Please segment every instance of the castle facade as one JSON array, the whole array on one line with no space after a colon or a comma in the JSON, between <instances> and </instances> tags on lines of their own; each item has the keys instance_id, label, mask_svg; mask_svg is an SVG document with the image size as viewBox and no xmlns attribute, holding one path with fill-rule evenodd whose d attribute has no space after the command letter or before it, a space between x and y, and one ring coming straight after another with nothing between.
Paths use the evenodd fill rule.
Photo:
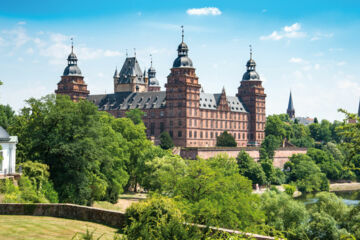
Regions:
<instances>
[{"instance_id":1,"label":"castle facade","mask_svg":"<svg viewBox=\"0 0 360 240\"><path fill-rule=\"evenodd\" d=\"M127 57L119 73L116 69L114 76L114 94L90 95L77 64L77 57L72 51L68 58L68 64L60 81L56 93L69 95L74 102L84 98L94 103L100 111L106 111L116 117L124 117L126 112L132 109L140 109L145 113L143 120L147 128L147 136L158 144L160 134L164 131L168 132L173 139L175 145L183 147L211 147L216 146L216 137L225 131L234 136L238 146L255 146L261 144L265 136L265 126L266 118L265 111L266 95L259 75L256 71L256 64L250 52L250 59L246 65L246 70L241 81L236 96L228 96L223 88L220 93L207 93L203 92L193 64L188 54L189 49L182 36L182 41L177 49L178 55L174 61L165 86L165 91L161 91L155 70L152 66L146 71L142 72L136 57Z\"/></svg>"}]
</instances>

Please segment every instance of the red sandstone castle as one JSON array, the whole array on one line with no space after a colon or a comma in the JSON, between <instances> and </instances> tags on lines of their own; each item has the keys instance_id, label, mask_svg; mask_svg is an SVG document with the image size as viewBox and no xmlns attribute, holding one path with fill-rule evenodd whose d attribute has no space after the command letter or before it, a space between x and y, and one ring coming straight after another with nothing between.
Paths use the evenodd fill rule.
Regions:
<instances>
[{"instance_id":1,"label":"red sandstone castle","mask_svg":"<svg viewBox=\"0 0 360 240\"><path fill-rule=\"evenodd\" d=\"M169 132L176 146L189 147L207 147L216 146L216 137L225 131L233 135L239 146L260 145L265 136L264 132L266 119L265 110L265 101L266 95L262 86L262 82L256 70L256 64L250 51L250 59L246 65L247 69L243 76L236 96L227 96L224 89L219 93L207 93L203 92L191 60L188 55L189 48L184 42L184 35L182 35L182 41L178 47L178 56L174 61L165 85L166 91L160 91L159 83L156 78L156 72L152 65L148 71L142 72L136 57L127 57L120 73L116 70L114 76L114 94L90 95L80 70L77 64L77 58L73 51L73 47L68 59L68 65L65 69L55 93L69 95L74 102L80 99L86 99L98 106L99 110L108 112L117 117L124 117L126 111L133 109L141 109L145 114L143 120L147 128L147 135L158 143L161 132L165 131Z\"/></svg>"}]
</instances>

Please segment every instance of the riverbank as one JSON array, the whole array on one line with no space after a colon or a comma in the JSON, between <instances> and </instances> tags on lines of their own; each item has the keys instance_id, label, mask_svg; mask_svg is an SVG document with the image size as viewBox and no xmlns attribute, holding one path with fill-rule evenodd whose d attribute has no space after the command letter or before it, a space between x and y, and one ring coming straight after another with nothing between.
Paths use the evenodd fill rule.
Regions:
<instances>
[{"instance_id":1,"label":"riverbank","mask_svg":"<svg viewBox=\"0 0 360 240\"><path fill-rule=\"evenodd\" d=\"M330 192L352 191L355 191L360 190L360 182L351 182L349 183L334 183L330 184L329 189ZM253 193L256 194L263 194L268 188L263 187L265 188L260 188L256 190L253 190ZM296 190L298 191L295 191L293 197L298 197L302 195L300 191ZM279 191L284 192L285 190L283 186L275 186Z\"/></svg>"},{"instance_id":2,"label":"riverbank","mask_svg":"<svg viewBox=\"0 0 360 240\"><path fill-rule=\"evenodd\" d=\"M353 191L360 190L360 182L353 182L349 183L336 183L330 184L330 188L329 190L330 192L347 191Z\"/></svg>"}]
</instances>

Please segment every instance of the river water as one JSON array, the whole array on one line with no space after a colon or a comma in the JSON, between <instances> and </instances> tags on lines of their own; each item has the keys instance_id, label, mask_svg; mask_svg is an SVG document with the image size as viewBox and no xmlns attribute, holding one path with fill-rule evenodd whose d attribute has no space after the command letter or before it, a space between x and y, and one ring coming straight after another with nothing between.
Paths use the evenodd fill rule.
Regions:
<instances>
[{"instance_id":1,"label":"river water","mask_svg":"<svg viewBox=\"0 0 360 240\"><path fill-rule=\"evenodd\" d=\"M344 203L348 205L355 205L359 203L360 201L360 190L355 190L357 191L348 191L332 192L334 193L339 197L343 198ZM305 205L315 203L317 200L318 199L314 196L317 194L304 194L297 198L295 198L305 203Z\"/></svg>"}]
</instances>

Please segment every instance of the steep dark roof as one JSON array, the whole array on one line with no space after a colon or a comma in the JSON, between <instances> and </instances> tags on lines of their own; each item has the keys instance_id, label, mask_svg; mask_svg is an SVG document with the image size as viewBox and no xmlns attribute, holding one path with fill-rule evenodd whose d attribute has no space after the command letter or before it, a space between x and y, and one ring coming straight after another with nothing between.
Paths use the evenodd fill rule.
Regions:
<instances>
[{"instance_id":1,"label":"steep dark roof","mask_svg":"<svg viewBox=\"0 0 360 240\"><path fill-rule=\"evenodd\" d=\"M120 93L97 95L89 95L88 100L92 102L98 106L99 110L116 110L137 109L135 108L142 109L165 108L165 102L166 92L140 92L136 93L128 92L118 92Z\"/></svg>"},{"instance_id":2,"label":"steep dark roof","mask_svg":"<svg viewBox=\"0 0 360 240\"><path fill-rule=\"evenodd\" d=\"M292 97L292 93L290 92L289 100L288 105L287 111L294 111L294 109Z\"/></svg>"},{"instance_id":3,"label":"steep dark roof","mask_svg":"<svg viewBox=\"0 0 360 240\"><path fill-rule=\"evenodd\" d=\"M136 58L134 57L127 57L124 63L120 72L119 77L118 83L122 84L126 84L130 83L131 78L134 77L135 77L135 82L138 83L144 84L145 83L143 73Z\"/></svg>"},{"instance_id":4,"label":"steep dark roof","mask_svg":"<svg viewBox=\"0 0 360 240\"><path fill-rule=\"evenodd\" d=\"M0 125L0 141L8 141L10 140L10 136L6 130L2 127Z\"/></svg>"},{"instance_id":5,"label":"steep dark roof","mask_svg":"<svg viewBox=\"0 0 360 240\"><path fill-rule=\"evenodd\" d=\"M201 92L200 95L200 108L203 109L207 109L216 110L220 100L221 94L222 93L216 94L214 94ZM226 96L228 104L232 112L246 112L246 110L241 102L237 97L233 96Z\"/></svg>"},{"instance_id":6,"label":"steep dark roof","mask_svg":"<svg viewBox=\"0 0 360 240\"><path fill-rule=\"evenodd\" d=\"M99 110L116 110L139 109L143 109L164 108L166 104L166 91L160 91L158 92L139 92L135 93L129 92L120 92L112 94L92 95L88 95L88 100L92 102L98 106ZM221 94L212 94L200 92L200 109L205 109L216 110L218 106L220 99ZM227 96L227 102L232 112L247 112L245 108L241 102L238 97L232 96Z\"/></svg>"}]
</instances>

